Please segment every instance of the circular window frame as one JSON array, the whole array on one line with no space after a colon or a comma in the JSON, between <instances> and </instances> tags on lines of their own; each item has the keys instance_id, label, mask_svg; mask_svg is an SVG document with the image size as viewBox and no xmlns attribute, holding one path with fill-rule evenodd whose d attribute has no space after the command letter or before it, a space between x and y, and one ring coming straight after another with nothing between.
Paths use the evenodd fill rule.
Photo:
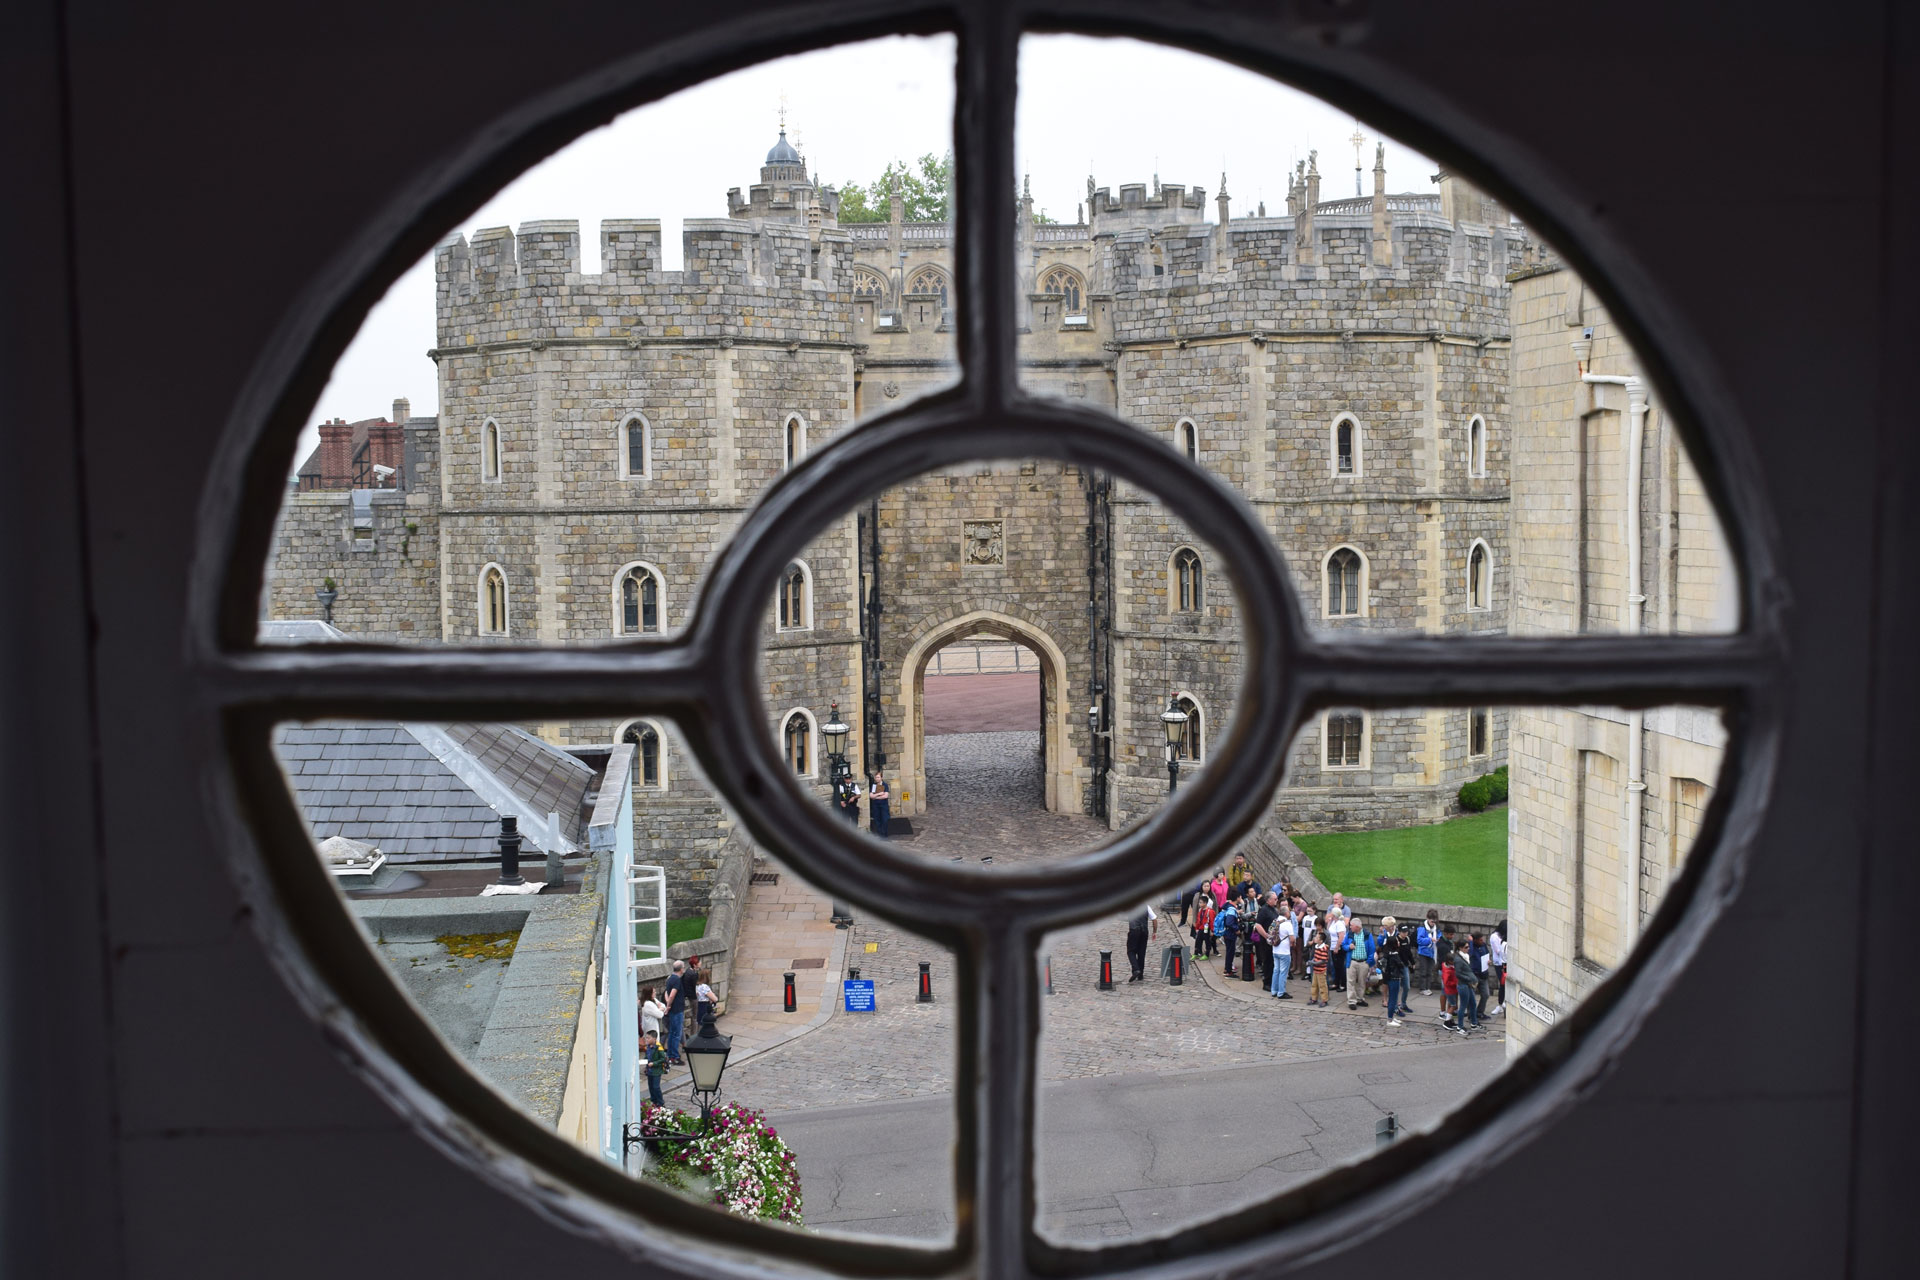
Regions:
<instances>
[{"instance_id":1,"label":"circular window frame","mask_svg":"<svg viewBox=\"0 0 1920 1280\"><path fill-rule=\"evenodd\" d=\"M703 708L681 680L715 611L706 589L682 635L632 639L591 650L408 650L355 643L315 651L257 646L252 632L283 475L306 410L375 301L451 226L539 159L621 112L719 75L781 56L884 34L958 34L955 152L961 171L985 176L961 186L955 290L962 385L856 428L796 463L753 514L821 492L837 458L947 409L975 419L1013 404L1056 421L1088 417L1028 399L1014 385L1011 235L992 214L1012 201L1012 98L992 89L1017 62L1018 38L1058 31L1011 3L960 12L956 29L905 8L848 24L813 9L646 52L516 107L386 206L289 312L236 403L203 496L186 642L196 681L192 730L209 765L208 799L242 895L274 964L341 1055L434 1146L576 1229L636 1255L670 1235L756 1250L841 1273L934 1275L963 1266L994 1274L1069 1274L1199 1261L1215 1272L1286 1271L1294 1258L1367 1240L1391 1218L1539 1133L1609 1067L1672 984L1738 886L1743 859L1762 826L1783 730L1784 609L1775 526L1733 402L1679 316L1625 246L1531 157L1417 82L1360 83L1369 68L1342 51L1343 22L1260 33L1231 20L1115 4L1095 34L1131 36L1231 62L1332 103L1440 160L1522 214L1602 298L1669 405L1719 517L1739 576L1741 628L1732 635L1516 638L1298 637L1287 734L1329 705L1364 707L1689 702L1722 709L1730 743L1696 849L1632 953L1588 1001L1434 1129L1267 1201L1172 1234L1099 1250L1056 1246L1040 1235L1034 1213L1034 1058L1011 1059L1001 1028L1037 1044L1036 964L1033 927L940 930L989 963L985 972L961 971L960 1111L956 1157L961 1211L953 1243L936 1249L805 1235L717 1214L688 1216L684 1200L633 1179L519 1115L450 1052L367 950L311 854L311 841L266 742L281 719L358 714L516 717L533 707L598 716L623 707L675 724L705 764L726 744L700 727ZM740 783L750 828L778 807L748 781ZM716 1253L708 1266L744 1276L755 1267ZM976 1106L982 1067L996 1078L992 1105Z\"/></svg>"}]
</instances>

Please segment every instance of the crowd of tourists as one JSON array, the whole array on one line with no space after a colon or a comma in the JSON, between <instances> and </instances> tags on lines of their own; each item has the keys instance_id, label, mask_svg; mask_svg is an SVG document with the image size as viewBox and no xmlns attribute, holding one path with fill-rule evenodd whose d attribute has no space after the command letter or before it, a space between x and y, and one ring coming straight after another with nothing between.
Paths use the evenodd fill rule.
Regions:
<instances>
[{"instance_id":1,"label":"crowd of tourists","mask_svg":"<svg viewBox=\"0 0 1920 1280\"><path fill-rule=\"evenodd\" d=\"M1469 1035L1505 1008L1506 921L1485 932L1457 930L1430 907L1422 920L1408 924L1389 914L1370 924L1356 917L1339 892L1323 908L1286 882L1262 887L1241 854L1182 893L1180 927L1191 931L1194 959L1220 960L1223 978L1257 982L1276 1000L1296 999L1288 984L1304 981L1308 1007L1328 1008L1337 995L1351 1011L1370 1006L1374 996L1382 998L1387 1025L1400 1026L1411 1013L1410 998L1439 996L1438 1021L1459 1035Z\"/></svg>"}]
</instances>

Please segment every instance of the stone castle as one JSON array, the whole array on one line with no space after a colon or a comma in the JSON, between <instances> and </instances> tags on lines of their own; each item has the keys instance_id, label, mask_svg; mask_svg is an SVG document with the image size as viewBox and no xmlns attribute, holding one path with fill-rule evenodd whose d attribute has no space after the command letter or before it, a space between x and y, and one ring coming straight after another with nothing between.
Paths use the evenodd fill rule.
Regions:
<instances>
[{"instance_id":1,"label":"stone castle","mask_svg":"<svg viewBox=\"0 0 1920 1280\"><path fill-rule=\"evenodd\" d=\"M728 193L728 217L685 223L683 270L663 271L658 221L603 222L600 273L583 274L577 222L534 222L454 237L436 250L439 416L332 424L287 500L265 605L269 617L312 617L316 590L333 580L332 621L359 638L404 643L580 645L682 627L700 578L743 513L774 478L832 435L953 377L950 227L905 221L897 194L887 222L840 224L838 195L816 185L783 132L752 187ZM1074 224L1038 223L1029 197L1018 202L1022 376L1034 392L1105 406L1237 488L1265 521L1290 564L1312 624L1327 631L1498 632L1510 624L1510 274L1535 257L1523 230L1493 201L1444 173L1437 194L1389 195L1377 153L1372 197L1322 201L1316 164L1298 167L1283 216L1234 216L1229 195L1164 184L1094 187ZM795 773L827 791L820 725L835 704L853 729L850 757L895 778L895 813L920 814L931 797L922 751L921 679L942 646L979 635L1010 638L1039 656L1046 805L1127 825L1165 796L1167 751L1159 714L1173 698L1191 715L1182 768L1198 768L1230 717L1238 674L1237 614L1221 565L1157 501L1130 485L1054 463L1007 461L931 475L881 497L800 550L765 618L767 724ZM1272 820L1283 831L1431 822L1452 812L1459 783L1505 762L1508 716L1499 708L1322 714L1299 738ZM732 824L668 725L608 708L605 718L537 726L551 741L638 743L636 849L669 867L679 911L694 911Z\"/></svg>"}]
</instances>

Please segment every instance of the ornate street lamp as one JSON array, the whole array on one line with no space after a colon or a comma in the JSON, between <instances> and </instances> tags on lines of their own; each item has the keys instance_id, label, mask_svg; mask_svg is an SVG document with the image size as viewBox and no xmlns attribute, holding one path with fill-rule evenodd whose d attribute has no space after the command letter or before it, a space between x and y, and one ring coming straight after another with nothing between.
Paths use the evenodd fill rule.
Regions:
<instances>
[{"instance_id":1,"label":"ornate street lamp","mask_svg":"<svg viewBox=\"0 0 1920 1280\"><path fill-rule=\"evenodd\" d=\"M843 777L849 776L851 771L844 753L846 742L851 731L849 726L839 718L836 702L831 704L830 714L827 722L821 726L821 732L825 740L829 758L831 782L837 785Z\"/></svg>"},{"instance_id":2,"label":"ornate street lamp","mask_svg":"<svg viewBox=\"0 0 1920 1280\"><path fill-rule=\"evenodd\" d=\"M1160 716L1166 735L1170 796L1177 790L1179 772L1178 751L1189 718L1189 714L1179 708L1177 698L1170 696L1168 707Z\"/></svg>"},{"instance_id":3,"label":"ornate street lamp","mask_svg":"<svg viewBox=\"0 0 1920 1280\"><path fill-rule=\"evenodd\" d=\"M714 1103L718 1096L731 1045L730 1037L719 1034L715 1023L708 1021L700 1024L697 1034L683 1043L682 1051L692 1077L692 1089L700 1103L699 1127L692 1133L650 1133L638 1122L629 1123L623 1127L623 1156L638 1142L692 1142L705 1135L709 1128Z\"/></svg>"}]
</instances>

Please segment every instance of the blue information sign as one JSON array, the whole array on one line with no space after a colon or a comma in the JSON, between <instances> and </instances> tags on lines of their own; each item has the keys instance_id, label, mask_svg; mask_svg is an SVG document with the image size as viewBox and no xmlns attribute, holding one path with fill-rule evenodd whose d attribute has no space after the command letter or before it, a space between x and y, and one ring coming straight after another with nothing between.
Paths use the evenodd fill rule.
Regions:
<instances>
[{"instance_id":1,"label":"blue information sign","mask_svg":"<svg viewBox=\"0 0 1920 1280\"><path fill-rule=\"evenodd\" d=\"M843 980L844 1008L846 1012L875 1012L875 985L873 980Z\"/></svg>"}]
</instances>

